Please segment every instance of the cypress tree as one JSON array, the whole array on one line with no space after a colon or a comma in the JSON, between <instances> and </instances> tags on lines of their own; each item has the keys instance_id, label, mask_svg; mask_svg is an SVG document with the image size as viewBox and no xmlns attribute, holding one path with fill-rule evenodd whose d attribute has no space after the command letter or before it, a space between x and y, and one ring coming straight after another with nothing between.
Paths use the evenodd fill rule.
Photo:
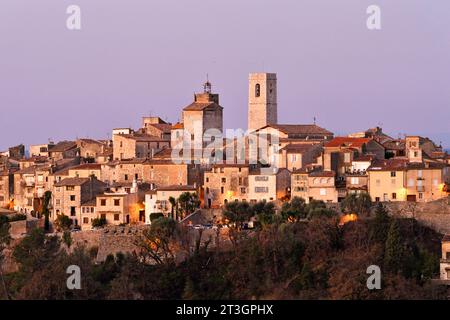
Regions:
<instances>
[{"instance_id":1,"label":"cypress tree","mask_svg":"<svg viewBox=\"0 0 450 320\"><path fill-rule=\"evenodd\" d=\"M385 244L385 249L384 262L386 269L392 272L396 273L400 271L402 267L404 255L404 249L399 228L399 225L397 219L394 219L390 225Z\"/></svg>"}]
</instances>

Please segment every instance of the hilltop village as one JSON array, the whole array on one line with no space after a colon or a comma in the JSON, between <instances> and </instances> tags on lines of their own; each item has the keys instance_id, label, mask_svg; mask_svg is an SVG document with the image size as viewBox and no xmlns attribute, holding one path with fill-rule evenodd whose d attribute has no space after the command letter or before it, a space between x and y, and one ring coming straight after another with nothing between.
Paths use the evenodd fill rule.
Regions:
<instances>
[{"instance_id":1,"label":"hilltop village","mask_svg":"<svg viewBox=\"0 0 450 320\"><path fill-rule=\"evenodd\" d=\"M197 211L219 210L231 202L274 202L276 209L295 197L303 198L306 202L319 201L328 206L337 205L350 195L368 194L373 202L430 202L448 197L450 190L450 157L441 146L427 138L419 136L391 137L378 127L343 136L336 136L330 131L315 124L279 124L277 114L277 76L272 73L258 73L249 75L248 132L240 137L222 137L224 108L220 104L219 95L212 92L212 85L207 81L201 93L195 94L194 100L183 109L180 123L170 123L156 116L143 118L141 128L113 128L111 140L77 139L73 141L50 142L37 145L12 147L0 154L0 206L8 214L16 213L28 220L35 220L43 225L44 218L49 231L61 217L68 220L72 229L83 231L106 225L149 225L154 217L165 216L181 221ZM213 224L220 222L220 216L214 216Z\"/></svg>"}]
</instances>

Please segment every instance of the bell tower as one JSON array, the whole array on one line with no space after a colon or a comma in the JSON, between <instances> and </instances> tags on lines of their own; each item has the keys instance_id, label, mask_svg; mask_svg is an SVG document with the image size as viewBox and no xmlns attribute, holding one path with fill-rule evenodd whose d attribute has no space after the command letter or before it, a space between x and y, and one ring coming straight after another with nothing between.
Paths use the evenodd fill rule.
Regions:
<instances>
[{"instance_id":1,"label":"bell tower","mask_svg":"<svg viewBox=\"0 0 450 320\"><path fill-rule=\"evenodd\" d=\"M277 124L277 75L274 73L251 73L249 76L249 95L248 118L248 130L251 131L258 129L267 125L268 124Z\"/></svg>"}]
</instances>

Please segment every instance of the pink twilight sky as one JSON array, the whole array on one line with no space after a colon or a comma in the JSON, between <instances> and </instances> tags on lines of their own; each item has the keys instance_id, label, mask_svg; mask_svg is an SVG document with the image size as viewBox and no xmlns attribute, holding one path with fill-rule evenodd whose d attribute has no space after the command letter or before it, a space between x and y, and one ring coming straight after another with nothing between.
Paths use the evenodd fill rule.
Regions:
<instances>
[{"instance_id":1,"label":"pink twilight sky","mask_svg":"<svg viewBox=\"0 0 450 320\"><path fill-rule=\"evenodd\" d=\"M430 137L450 148L450 0L145 0L0 0L0 150L19 143L27 145L80 137L106 138L114 127L139 127L141 116L153 114L175 123L179 119L181 109L192 102L194 92L200 90L208 72L215 92L220 93L226 128L247 128L247 73L265 71L278 73L279 123L312 123L315 115L319 124L338 135L382 125L386 132L396 137L400 134L418 134ZM66 8L73 4L80 5L82 12L82 31L69 31L66 27ZM373 3L382 8L382 31L369 31L366 27L366 9Z\"/></svg>"}]
</instances>

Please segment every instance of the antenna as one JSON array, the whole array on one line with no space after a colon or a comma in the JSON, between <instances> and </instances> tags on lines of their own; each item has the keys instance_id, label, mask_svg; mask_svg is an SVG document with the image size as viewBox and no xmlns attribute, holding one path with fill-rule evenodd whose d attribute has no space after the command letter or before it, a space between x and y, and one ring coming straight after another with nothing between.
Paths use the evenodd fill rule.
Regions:
<instances>
[{"instance_id":1,"label":"antenna","mask_svg":"<svg viewBox=\"0 0 450 320\"><path fill-rule=\"evenodd\" d=\"M316 116L314 116L313 121L314 125L316 125Z\"/></svg>"}]
</instances>

